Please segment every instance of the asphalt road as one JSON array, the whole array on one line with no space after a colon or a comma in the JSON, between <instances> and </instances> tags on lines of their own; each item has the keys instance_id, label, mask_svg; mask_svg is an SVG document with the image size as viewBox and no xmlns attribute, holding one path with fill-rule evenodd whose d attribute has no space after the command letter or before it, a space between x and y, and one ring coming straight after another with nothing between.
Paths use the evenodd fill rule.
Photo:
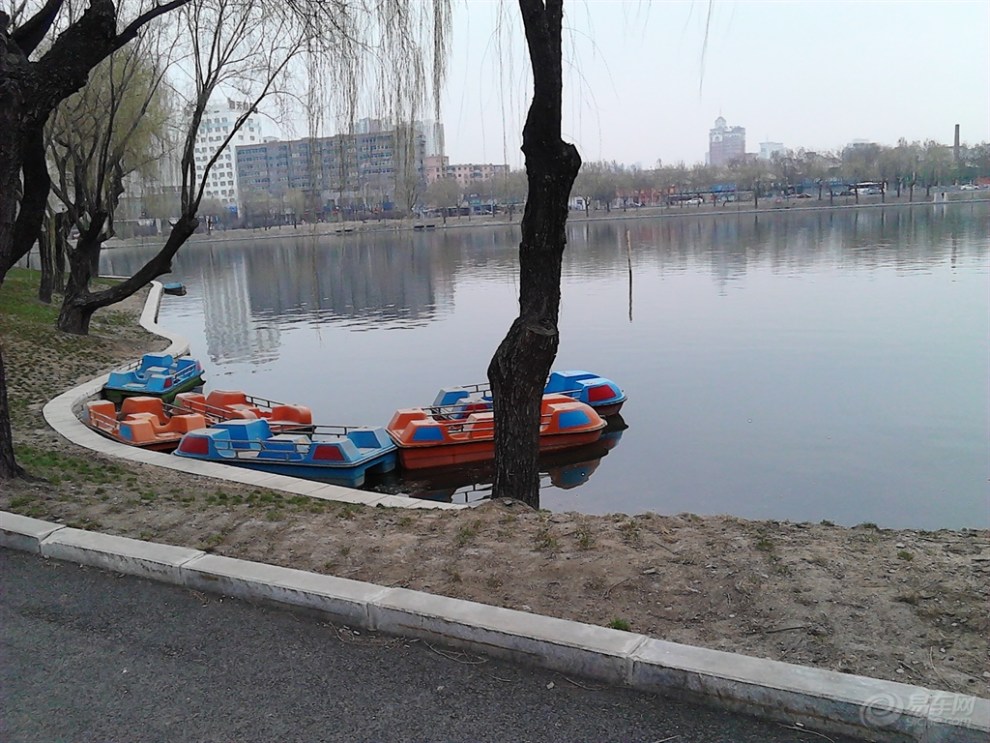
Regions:
<instances>
[{"instance_id":1,"label":"asphalt road","mask_svg":"<svg viewBox=\"0 0 990 743\"><path fill-rule=\"evenodd\" d=\"M256 741L541 741L600 741L692 743L821 743L823 736L627 690L602 688L598 684L401 639L335 627L312 616L260 606L0 549L0 739L8 743L78 741L209 741L246 743Z\"/></svg>"}]
</instances>

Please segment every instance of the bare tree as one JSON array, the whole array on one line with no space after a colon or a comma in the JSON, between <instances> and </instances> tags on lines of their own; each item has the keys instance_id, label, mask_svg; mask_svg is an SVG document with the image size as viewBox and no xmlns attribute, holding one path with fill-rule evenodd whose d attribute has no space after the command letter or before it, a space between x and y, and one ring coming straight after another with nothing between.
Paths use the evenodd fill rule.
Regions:
<instances>
[{"instance_id":1,"label":"bare tree","mask_svg":"<svg viewBox=\"0 0 990 743\"><path fill-rule=\"evenodd\" d=\"M370 89L393 91L386 96L394 111L425 100L425 85L432 77L434 94L441 82L449 23L449 0L434 0L429 5L402 0L384 3L354 3L343 0L294 0L288 3L209 0L172 0L151 6L118 31L118 9L113 0L89 0L84 12L66 25L36 61L31 59L49 34L68 0L46 0L41 10L13 29L9 15L0 10L0 285L12 265L27 253L39 234L51 183L46 169L43 126L57 104L83 87L92 68L136 37L147 22L188 5L175 43L192 44L195 54L193 95L188 132L196 132L211 94L229 86L256 103L277 90L276 84L297 50L305 51L311 90L332 90L326 97L344 102L343 115L352 120L359 96ZM76 295L63 306L59 326L75 333L85 333L93 311L130 295L153 278L169 271L172 257L198 226L196 213L203 196L203 182L196 168L192 133L183 148L180 214L160 252L133 276L104 293L93 294L78 285ZM0 355L0 481L23 474L14 457L3 359ZM252 85L243 90L223 73L249 60L256 64ZM93 220L80 240L97 242L106 220ZM272 57L260 60L246 38L258 43L264 40ZM433 38L432 49L420 44L423 37ZM235 33L241 33L242 43L229 42Z\"/></svg>"},{"instance_id":2,"label":"bare tree","mask_svg":"<svg viewBox=\"0 0 990 743\"><path fill-rule=\"evenodd\" d=\"M38 236L47 206L50 182L45 161L43 128L50 114L59 103L84 85L91 70L109 55L133 39L141 28L154 19L190 1L173 0L148 8L118 32L118 12L113 0L91 0L85 11L61 32L36 60L31 57L43 46L66 0L47 0L37 12L20 22L22 6L18 6L18 25L12 28L10 15L0 10L0 288L10 268L27 253ZM0 481L24 474L14 458L3 356L0 352Z\"/></svg>"},{"instance_id":3,"label":"bare tree","mask_svg":"<svg viewBox=\"0 0 990 743\"><path fill-rule=\"evenodd\" d=\"M561 36L563 0L519 0L534 78L534 93L522 134L528 184L528 197L521 226L519 313L491 360L487 375L493 389L496 451L493 496L514 497L537 507L539 487L538 468L538 448L541 396L560 341L558 325L562 255L566 244L567 201L582 162L575 146L561 139L562 91L562 57Z\"/></svg>"},{"instance_id":4,"label":"bare tree","mask_svg":"<svg viewBox=\"0 0 990 743\"><path fill-rule=\"evenodd\" d=\"M114 214L125 189L125 178L148 170L163 153L170 113L162 82L169 65L168 53L160 47L162 39L159 28L148 27L135 42L116 52L96 68L88 85L60 105L46 127L47 152L55 174L52 190L65 207L68 222L77 228L81 236L75 246L65 247L71 269L63 306L88 291L90 276L97 274L102 243L114 234Z\"/></svg>"}]
</instances>

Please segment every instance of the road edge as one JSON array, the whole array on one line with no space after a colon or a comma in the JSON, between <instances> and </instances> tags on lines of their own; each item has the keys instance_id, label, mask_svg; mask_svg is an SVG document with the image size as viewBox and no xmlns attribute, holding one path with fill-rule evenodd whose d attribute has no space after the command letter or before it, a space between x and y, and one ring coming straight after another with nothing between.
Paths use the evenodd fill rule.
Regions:
<instances>
[{"instance_id":1,"label":"road edge","mask_svg":"<svg viewBox=\"0 0 990 743\"><path fill-rule=\"evenodd\" d=\"M873 741L932 743L984 743L990 736L990 700L943 691L674 643L618 630L424 593L210 554L203 551L87 531L0 511L0 547L251 601L305 609L364 630L433 641L474 652L782 722L816 731L849 735Z\"/></svg>"}]
</instances>

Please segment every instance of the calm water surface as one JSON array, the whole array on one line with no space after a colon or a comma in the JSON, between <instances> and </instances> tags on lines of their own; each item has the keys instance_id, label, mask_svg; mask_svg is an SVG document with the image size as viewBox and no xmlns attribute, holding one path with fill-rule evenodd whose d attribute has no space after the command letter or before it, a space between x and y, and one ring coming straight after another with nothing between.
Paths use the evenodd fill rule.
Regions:
<instances>
[{"instance_id":1,"label":"calm water surface","mask_svg":"<svg viewBox=\"0 0 990 743\"><path fill-rule=\"evenodd\" d=\"M605 447L582 453L583 462L548 462L541 502L545 508L588 512L726 513L748 518L874 523L894 527L974 527L988 525L988 381L990 377L990 208L979 205L572 223L564 264L560 348L556 368L585 368L617 380L630 397L622 413L627 429L613 432ZM488 360L515 315L517 227L317 237L291 235L184 247L169 278L186 283L189 295L164 301L159 320L187 337L207 369L209 387L241 389L270 398L308 403L319 421L384 425L396 408L431 403L439 387L484 380ZM442 481L391 484L436 497L462 501L477 498L456 475ZM139 248L106 251L103 270L117 273L133 271L143 254Z\"/></svg>"}]
</instances>

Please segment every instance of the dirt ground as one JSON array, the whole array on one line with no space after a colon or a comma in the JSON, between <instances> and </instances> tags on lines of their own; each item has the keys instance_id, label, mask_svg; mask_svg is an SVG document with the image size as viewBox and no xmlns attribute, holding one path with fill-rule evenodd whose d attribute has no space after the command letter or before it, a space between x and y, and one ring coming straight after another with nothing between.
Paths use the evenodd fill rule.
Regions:
<instances>
[{"instance_id":1,"label":"dirt ground","mask_svg":"<svg viewBox=\"0 0 990 743\"><path fill-rule=\"evenodd\" d=\"M38 479L2 485L0 508L103 532L208 550L215 553L418 590L634 631L673 641L982 696L990 696L989 619L990 533L974 530L932 532L738 519L734 517L654 514L593 516L537 512L512 501L492 502L459 512L372 508L323 502L102 458L66 442L46 426L39 411L46 400L68 386L165 344L132 325L143 296L119 310L96 316L91 338L69 339L41 325L18 333L0 311L0 332L7 369L19 462Z\"/></svg>"}]
</instances>

